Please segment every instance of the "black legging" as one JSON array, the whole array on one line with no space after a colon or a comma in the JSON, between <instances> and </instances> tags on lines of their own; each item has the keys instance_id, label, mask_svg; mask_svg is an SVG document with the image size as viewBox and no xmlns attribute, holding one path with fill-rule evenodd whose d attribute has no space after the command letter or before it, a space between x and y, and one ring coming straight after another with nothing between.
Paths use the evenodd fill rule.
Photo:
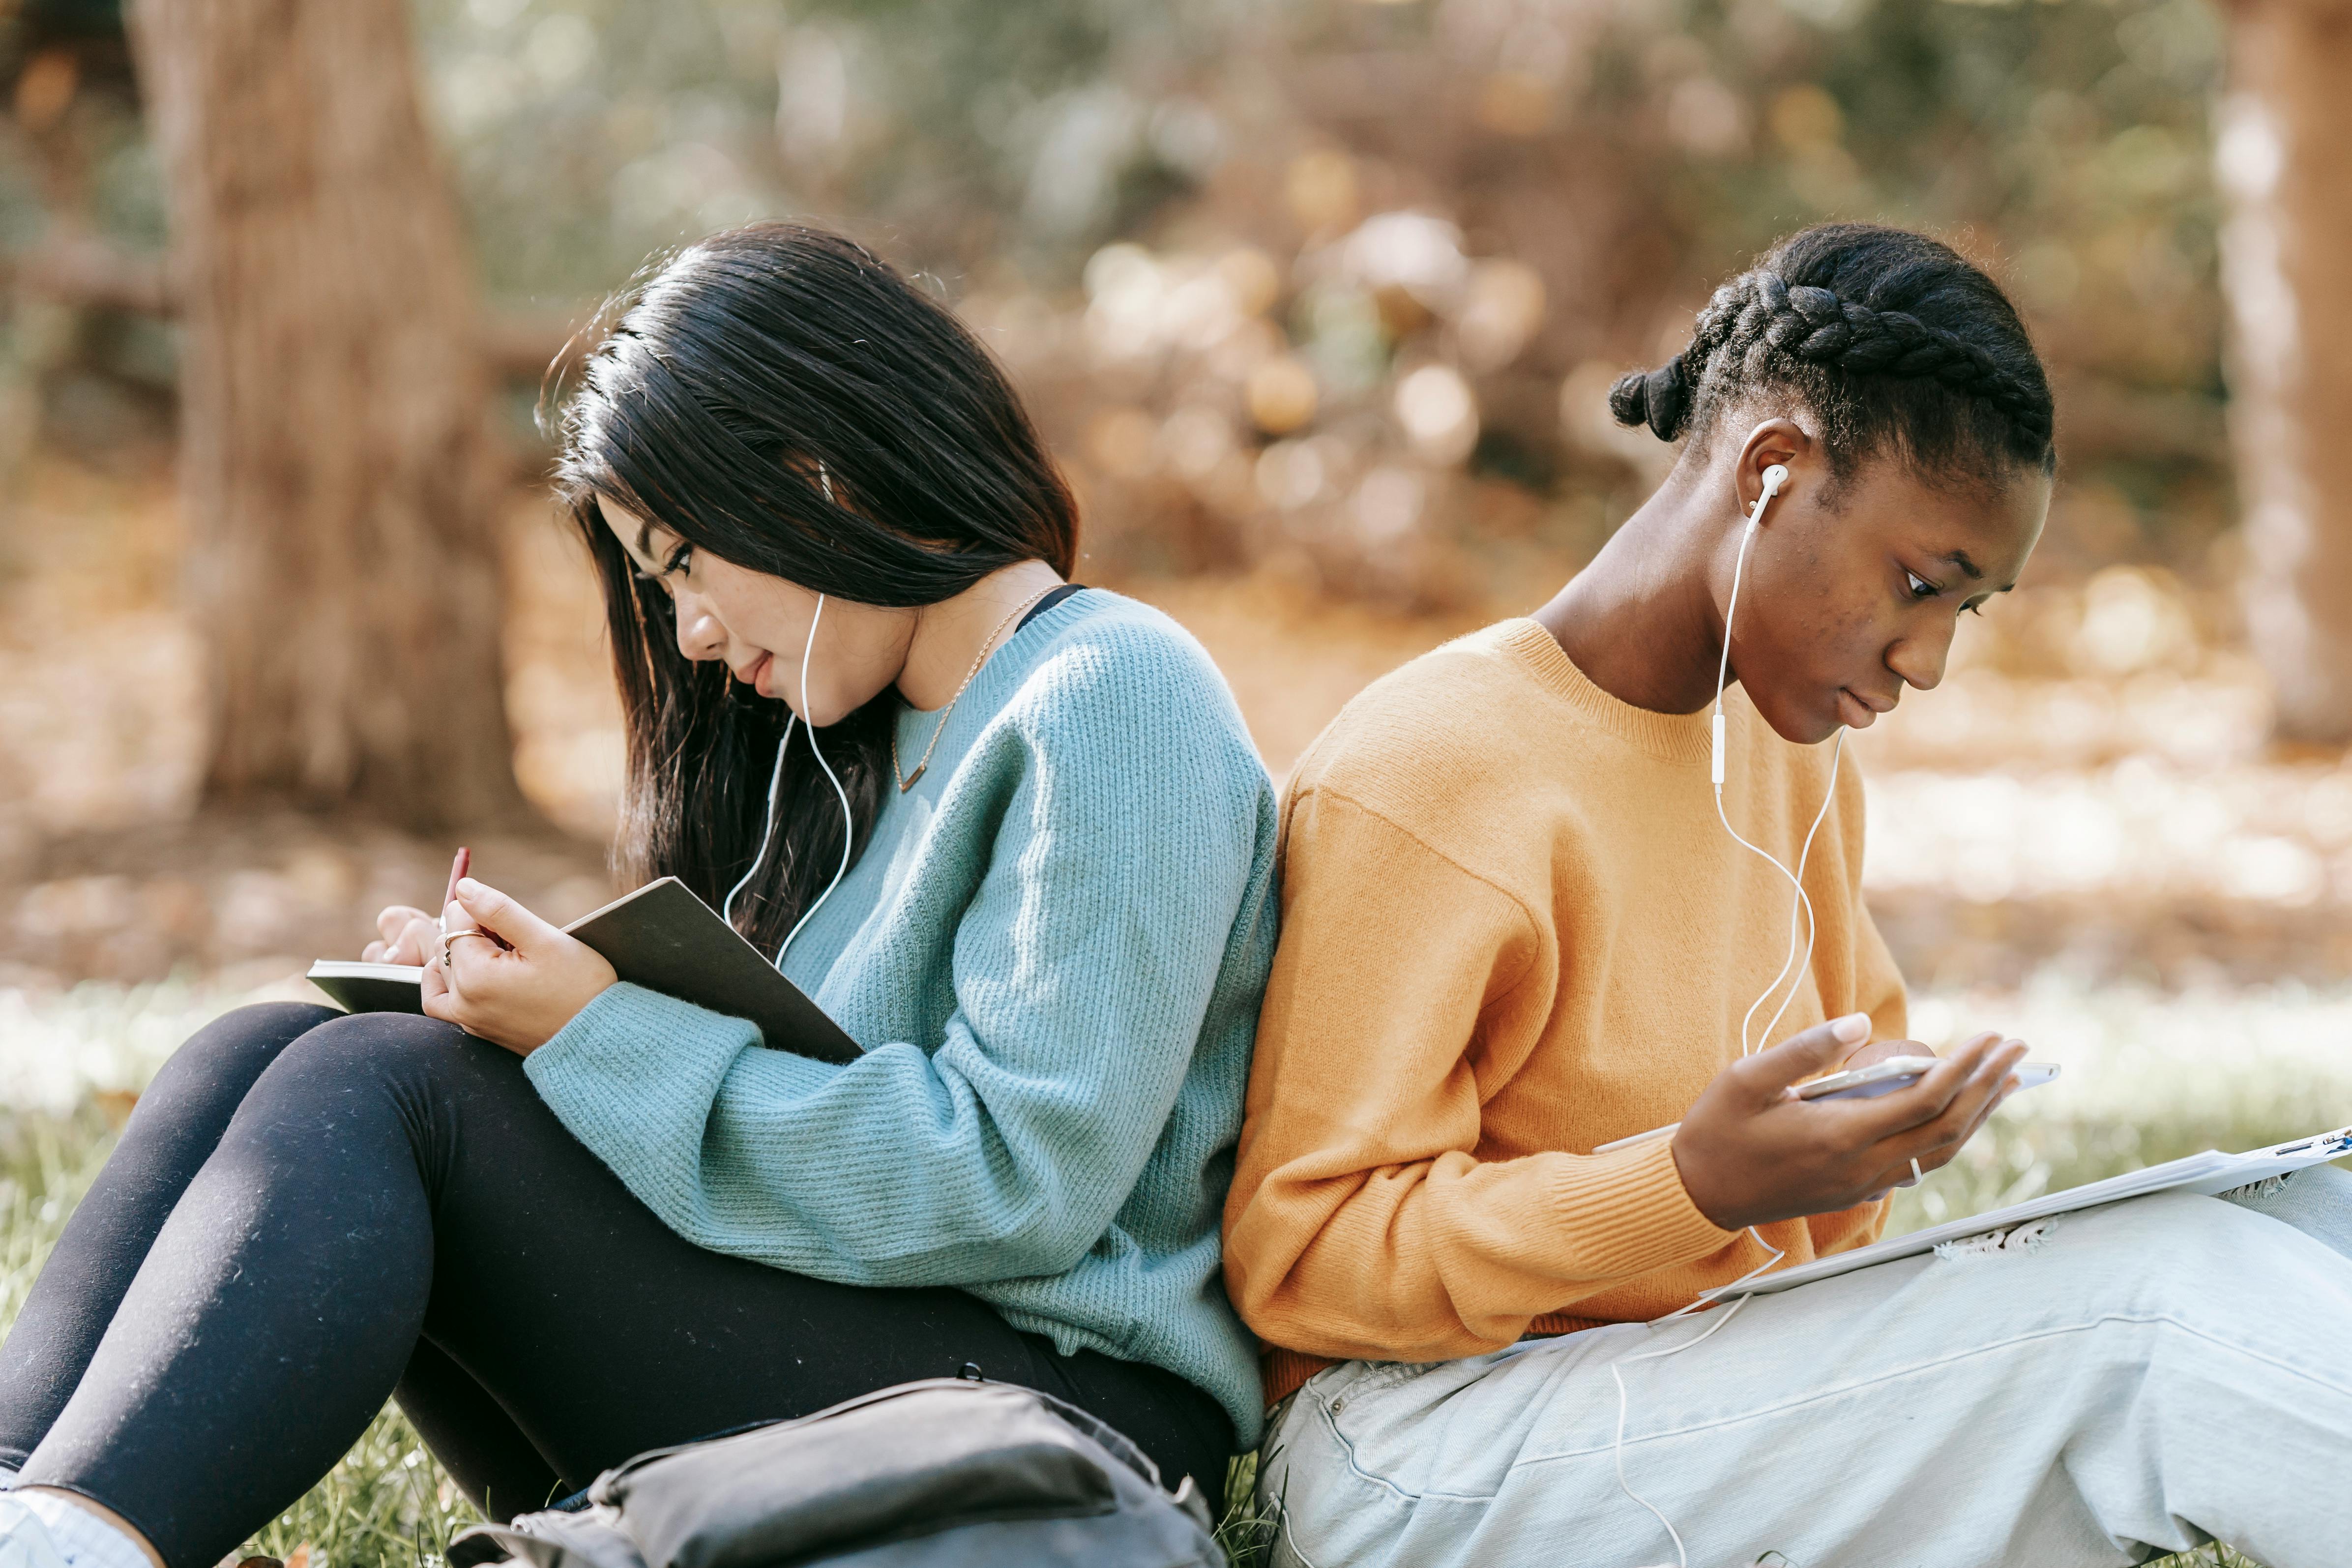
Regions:
<instances>
[{"instance_id":1,"label":"black legging","mask_svg":"<svg viewBox=\"0 0 2352 1568\"><path fill-rule=\"evenodd\" d=\"M476 1504L501 1517L544 1504L633 1453L770 1418L795 1416L881 1386L962 1370L1055 1393L1109 1421L1152 1456L1171 1486L1187 1473L1215 1500L1233 1431L1211 1396L1165 1370L1084 1352L1066 1357L961 1290L862 1288L829 1283L702 1249L675 1235L560 1124L509 1053L433 1019L283 1004L246 1007L213 1023L168 1060L65 1233L0 1352L0 1460L107 1504L142 1530L172 1568L207 1568L325 1474L393 1393Z\"/></svg>"}]
</instances>

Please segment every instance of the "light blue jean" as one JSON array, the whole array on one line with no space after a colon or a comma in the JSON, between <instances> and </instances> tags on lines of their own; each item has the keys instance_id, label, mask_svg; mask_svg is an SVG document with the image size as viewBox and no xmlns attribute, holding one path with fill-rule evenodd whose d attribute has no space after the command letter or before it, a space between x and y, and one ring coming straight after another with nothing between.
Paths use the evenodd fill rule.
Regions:
<instances>
[{"instance_id":1,"label":"light blue jean","mask_svg":"<svg viewBox=\"0 0 2352 1568\"><path fill-rule=\"evenodd\" d=\"M1318 1373L1297 1393L1267 1438L1260 1493L1283 1519L1275 1561L1285 1568L1628 1568L1678 1562L1667 1528L1620 1485L1620 1477L1678 1531L1691 1568L1745 1568L1776 1552L1793 1568L2050 1568L2131 1563L2220 1538L2273 1568L2338 1568L2352 1558L2352 1173L2315 1166L2272 1194L2221 1199L2168 1193L2060 1218L2037 1247L1892 1262L1750 1301L1702 1342L1662 1359L1633 1359L1705 1333L1721 1310L1660 1325L1618 1324L1436 1364L1349 1362ZM1627 1403L1621 1451L1614 1366Z\"/></svg>"}]
</instances>

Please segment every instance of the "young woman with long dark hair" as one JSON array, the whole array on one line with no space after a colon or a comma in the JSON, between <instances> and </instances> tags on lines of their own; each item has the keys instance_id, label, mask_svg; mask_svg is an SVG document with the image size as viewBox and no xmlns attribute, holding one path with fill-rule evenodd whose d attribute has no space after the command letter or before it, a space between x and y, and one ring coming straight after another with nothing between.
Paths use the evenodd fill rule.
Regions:
<instances>
[{"instance_id":1,"label":"young woman with long dark hair","mask_svg":"<svg viewBox=\"0 0 2352 1568\"><path fill-rule=\"evenodd\" d=\"M1002 372L950 314L857 246L807 228L759 225L692 246L645 286L591 358L565 416L559 482L602 577L630 749L618 858L632 879L672 874L719 908L866 1048L845 1067L798 1056L743 1023L620 983L599 955L492 889L467 880L444 926L419 910L386 910L372 955L425 963L425 1018L282 1005L242 1008L198 1033L159 1074L0 1351L0 1462L22 1471L0 1509L8 1563L206 1568L322 1475L393 1393L476 1502L500 1517L545 1503L633 1453L966 1368L1072 1399L1216 1500L1228 1452L1256 1438L1260 1401L1252 1344L1221 1293L1216 1228L1272 937L1272 790L1225 688L1198 644L1144 605L1069 583L1078 528L1072 500Z\"/></svg>"},{"instance_id":2,"label":"young woman with long dark hair","mask_svg":"<svg viewBox=\"0 0 2352 1568\"><path fill-rule=\"evenodd\" d=\"M1876 1239L1888 1190L1944 1164L2013 1088L2021 1043L1979 1034L1910 1087L1874 1100L1802 1101L1791 1086L1833 1067L1906 1054L1904 984L1862 901L1863 795L1841 735L1938 684L1962 618L2015 584L2043 527L2053 470L2052 393L2021 321L1994 282L1947 247L1902 230L1847 224L1797 234L1717 292L1680 354L1614 389L1618 417L1684 445L1664 484L1546 605L1431 653L1359 695L1300 762L1283 805L1282 940L1268 989L1227 1223L1226 1277L1242 1316L1265 1338L1274 1417L1260 1485L1285 1521L1276 1561L1320 1568L1701 1565L2121 1565L2219 1536L2281 1568L2340 1562L2352 1524L2352 1176L2323 1166L2233 1203L2176 1193L2074 1215L1973 1258L1912 1258L1696 1313L1703 1292Z\"/></svg>"}]
</instances>

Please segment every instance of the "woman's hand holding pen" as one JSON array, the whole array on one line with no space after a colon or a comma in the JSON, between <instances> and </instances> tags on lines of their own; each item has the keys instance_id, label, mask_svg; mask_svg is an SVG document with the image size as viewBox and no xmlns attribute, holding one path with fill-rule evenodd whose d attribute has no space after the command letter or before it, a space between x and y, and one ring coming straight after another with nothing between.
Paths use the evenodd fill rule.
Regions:
<instances>
[{"instance_id":1,"label":"woman's hand holding pen","mask_svg":"<svg viewBox=\"0 0 2352 1568\"><path fill-rule=\"evenodd\" d=\"M442 921L413 907L394 905L379 912L378 922L381 941L363 949L362 960L421 966L429 962L445 929ZM454 856L443 900L445 910L454 901L458 880L467 874L470 864L470 848L460 846Z\"/></svg>"},{"instance_id":2,"label":"woman's hand holding pen","mask_svg":"<svg viewBox=\"0 0 2352 1568\"><path fill-rule=\"evenodd\" d=\"M1798 1100L1793 1086L1853 1055L1852 1065L1866 1065L1867 1018L1858 1015L1832 1021L1728 1065L1704 1090L1674 1135L1673 1155L1691 1201L1711 1221L1726 1229L1845 1209L1911 1179L1914 1161L1921 1170L1937 1168L1952 1157L2018 1082L2011 1072L2025 1053L2023 1043L1988 1033L1972 1038L1909 1087L1872 1099Z\"/></svg>"},{"instance_id":3,"label":"woman's hand holding pen","mask_svg":"<svg viewBox=\"0 0 2352 1568\"><path fill-rule=\"evenodd\" d=\"M593 949L544 921L503 893L468 877L458 880L440 928L428 919L406 922L395 945L423 942L422 1005L426 1015L458 1024L464 1029L524 1057L544 1044L617 978L609 962Z\"/></svg>"},{"instance_id":4,"label":"woman's hand holding pen","mask_svg":"<svg viewBox=\"0 0 2352 1568\"><path fill-rule=\"evenodd\" d=\"M379 939L363 949L363 961L420 966L423 1011L523 1056L541 1047L617 978L608 962L585 944L548 924L510 898L467 876L471 851L460 847L453 860L440 919L411 906L387 906L377 917Z\"/></svg>"}]
</instances>

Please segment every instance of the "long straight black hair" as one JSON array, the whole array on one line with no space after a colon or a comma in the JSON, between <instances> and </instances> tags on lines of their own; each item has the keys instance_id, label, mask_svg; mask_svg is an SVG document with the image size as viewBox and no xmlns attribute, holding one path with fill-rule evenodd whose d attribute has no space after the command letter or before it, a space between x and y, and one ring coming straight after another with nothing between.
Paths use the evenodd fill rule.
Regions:
<instances>
[{"instance_id":1,"label":"long straight black hair","mask_svg":"<svg viewBox=\"0 0 2352 1568\"><path fill-rule=\"evenodd\" d=\"M1075 566L1078 522L1072 495L1003 370L952 314L863 247L822 229L768 222L716 234L679 252L607 310L618 320L586 357L561 418L557 486L598 567L627 735L627 767L614 858L631 880L673 874L715 907L761 855L770 775L789 710L738 685L723 664L684 658L667 590L641 577L598 510L604 497L723 560L836 598L872 605L917 606L943 601L1006 565L1037 558L1067 577ZM772 951L833 877L844 849L840 806L808 749L795 737L776 789L777 839L739 901L734 922L752 942ZM889 743L901 701L894 686L816 735L850 799L852 857L862 850L887 788Z\"/></svg>"}]
</instances>

